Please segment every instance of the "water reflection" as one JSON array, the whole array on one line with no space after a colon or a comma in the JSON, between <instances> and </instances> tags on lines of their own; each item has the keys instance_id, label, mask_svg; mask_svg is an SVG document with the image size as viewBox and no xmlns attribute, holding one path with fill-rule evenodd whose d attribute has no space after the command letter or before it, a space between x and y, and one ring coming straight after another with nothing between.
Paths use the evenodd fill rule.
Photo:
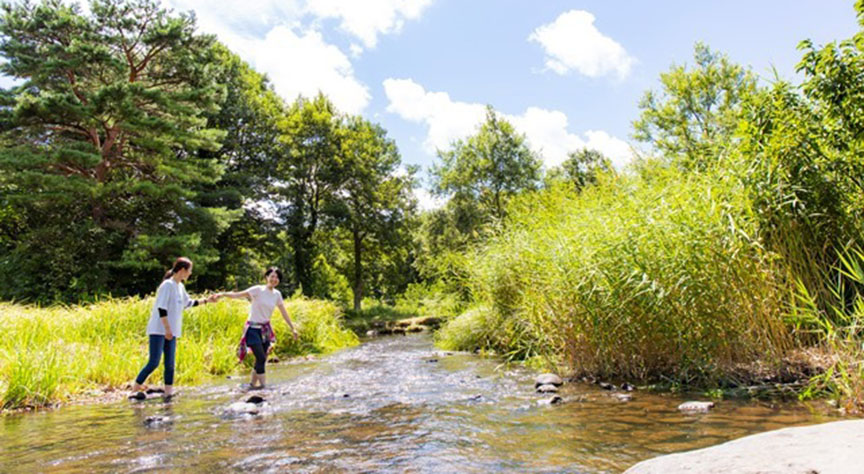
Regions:
<instances>
[{"instance_id":1,"label":"water reflection","mask_svg":"<svg viewBox=\"0 0 864 474\"><path fill-rule=\"evenodd\" d=\"M154 401L64 408L56 411L10 416L0 420L0 471L82 471L139 472L153 470L290 471L444 471L477 472L520 470L559 472L618 472L638 461L655 455L704 447L759 431L830 420L797 404L724 401L708 414L686 415L676 411L682 397L635 392L632 401L623 402L594 386L566 385L561 394L569 403L549 407L536 404L542 397L533 392L533 373L520 368L498 370L496 361L468 355L437 353L426 335L379 339L319 360L273 366L268 377L273 387L261 393L268 401L257 416L225 412L228 406L249 396L239 391L237 381L219 380L205 387L189 388L171 403Z\"/></svg>"}]
</instances>

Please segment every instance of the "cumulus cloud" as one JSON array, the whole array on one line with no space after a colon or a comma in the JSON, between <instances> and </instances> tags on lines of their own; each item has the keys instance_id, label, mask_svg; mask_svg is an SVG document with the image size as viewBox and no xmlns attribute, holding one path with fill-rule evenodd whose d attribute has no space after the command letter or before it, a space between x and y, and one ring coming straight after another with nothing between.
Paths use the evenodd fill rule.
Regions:
<instances>
[{"instance_id":1,"label":"cumulus cloud","mask_svg":"<svg viewBox=\"0 0 864 474\"><path fill-rule=\"evenodd\" d=\"M590 12L579 10L571 10L561 14L553 23L540 26L528 37L529 41L540 43L546 54L546 66L557 73L563 75L573 70L590 77L597 77L615 73L620 78L626 77L635 61L618 42L600 32L594 25L595 17Z\"/></svg>"},{"instance_id":2,"label":"cumulus cloud","mask_svg":"<svg viewBox=\"0 0 864 474\"><path fill-rule=\"evenodd\" d=\"M437 149L447 149L454 140L464 138L475 133L485 118L485 108L483 104L453 101L446 92L430 92L410 79L386 79L383 85L389 101L387 110L407 120L425 124L428 130L423 149L433 155ZM517 131L525 134L529 146L540 154L547 169L559 165L567 158L567 153L586 147L596 149L610 158L616 167L621 168L632 159L631 148L627 143L603 131L590 130L581 135L568 131L568 118L563 112L535 107L530 107L520 115L500 114L513 124Z\"/></svg>"},{"instance_id":3,"label":"cumulus cloud","mask_svg":"<svg viewBox=\"0 0 864 474\"><path fill-rule=\"evenodd\" d=\"M450 198L446 197L437 196L425 189L421 188L417 188L413 191L418 203L418 208L422 211L427 211L437 209L443 207Z\"/></svg>"},{"instance_id":4,"label":"cumulus cloud","mask_svg":"<svg viewBox=\"0 0 864 474\"><path fill-rule=\"evenodd\" d=\"M277 92L288 100L293 100L298 95L312 97L320 91L326 94L340 110L354 114L360 113L368 104L371 98L368 88L355 78L350 60L340 49L327 43L318 31L310 30L297 34L290 28L283 26L276 26L263 39L247 38L234 39L232 47L253 64L257 69L266 73L272 81Z\"/></svg>"},{"instance_id":5,"label":"cumulus cloud","mask_svg":"<svg viewBox=\"0 0 864 474\"><path fill-rule=\"evenodd\" d=\"M301 20L303 7L298 1L287 1L263 0L251 2L206 2L202 0L164 0L177 10L194 10L198 18L198 24L203 31L213 34L255 68L270 78L277 92L287 100L294 100L299 94L310 98L320 91L327 95L340 110L354 114L361 113L369 103L371 96L368 88L355 77L351 61L344 52L324 39L321 32L312 27L304 28Z\"/></svg>"},{"instance_id":6,"label":"cumulus cloud","mask_svg":"<svg viewBox=\"0 0 864 474\"><path fill-rule=\"evenodd\" d=\"M333 18L339 20L341 29L357 37L368 48L375 48L380 34L391 34L400 32L406 20L418 19L425 8L431 4L433 0L310 0L306 7L309 12L321 18Z\"/></svg>"}]
</instances>

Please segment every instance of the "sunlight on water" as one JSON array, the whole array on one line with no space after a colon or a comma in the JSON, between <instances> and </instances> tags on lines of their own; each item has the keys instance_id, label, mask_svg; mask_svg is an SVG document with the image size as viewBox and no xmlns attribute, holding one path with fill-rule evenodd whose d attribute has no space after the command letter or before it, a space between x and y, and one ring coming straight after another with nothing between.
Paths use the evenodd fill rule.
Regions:
<instances>
[{"instance_id":1,"label":"sunlight on water","mask_svg":"<svg viewBox=\"0 0 864 474\"><path fill-rule=\"evenodd\" d=\"M235 403L250 396L238 390L239 380L223 380L211 385L185 389L173 403L153 401L67 407L53 411L0 418L0 471L142 472L156 469L233 470L316 472L323 470L378 471L445 471L476 472L523 470L557 472L620 472L636 462L657 455L708 446L745 435L787 426L832 421L800 404L723 401L709 414L685 415L676 411L682 397L635 392L632 401L623 402L593 385L566 384L560 393L567 403L553 406L537 404L545 397L533 392L534 373L524 368L500 368L497 361L466 354L437 352L426 335L382 338L318 360L269 367L270 389L257 393L267 400L255 416L237 411Z\"/></svg>"}]
</instances>

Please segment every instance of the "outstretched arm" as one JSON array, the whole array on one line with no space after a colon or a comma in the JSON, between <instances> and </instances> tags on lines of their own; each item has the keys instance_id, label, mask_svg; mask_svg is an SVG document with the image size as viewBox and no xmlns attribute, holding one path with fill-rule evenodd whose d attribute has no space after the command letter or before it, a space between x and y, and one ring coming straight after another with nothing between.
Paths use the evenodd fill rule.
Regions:
<instances>
[{"instance_id":1,"label":"outstretched arm","mask_svg":"<svg viewBox=\"0 0 864 474\"><path fill-rule=\"evenodd\" d=\"M280 300L277 305L285 321L292 331L293 337L295 341L298 340L298 334L296 329L293 324L291 319L288 314L283 304Z\"/></svg>"},{"instance_id":2,"label":"outstretched arm","mask_svg":"<svg viewBox=\"0 0 864 474\"><path fill-rule=\"evenodd\" d=\"M251 300L251 296L248 290L236 292L230 292L218 293L215 295L217 300L222 297L225 297L237 299L244 299Z\"/></svg>"}]
</instances>

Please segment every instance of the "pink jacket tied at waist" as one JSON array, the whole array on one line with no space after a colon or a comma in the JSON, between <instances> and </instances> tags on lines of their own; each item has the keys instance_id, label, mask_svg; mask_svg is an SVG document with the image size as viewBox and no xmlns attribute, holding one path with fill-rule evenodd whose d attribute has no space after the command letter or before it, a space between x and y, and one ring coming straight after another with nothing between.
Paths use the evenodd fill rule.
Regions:
<instances>
[{"instance_id":1,"label":"pink jacket tied at waist","mask_svg":"<svg viewBox=\"0 0 864 474\"><path fill-rule=\"evenodd\" d=\"M255 323L256 325L260 325L262 333L262 337L269 341L270 345L268 349L268 354L275 347L276 341L275 333L270 323ZM237 349L237 358L242 362L250 350L247 346L246 339L247 332L252 323L248 320L247 320L244 327L243 334Z\"/></svg>"}]
</instances>

